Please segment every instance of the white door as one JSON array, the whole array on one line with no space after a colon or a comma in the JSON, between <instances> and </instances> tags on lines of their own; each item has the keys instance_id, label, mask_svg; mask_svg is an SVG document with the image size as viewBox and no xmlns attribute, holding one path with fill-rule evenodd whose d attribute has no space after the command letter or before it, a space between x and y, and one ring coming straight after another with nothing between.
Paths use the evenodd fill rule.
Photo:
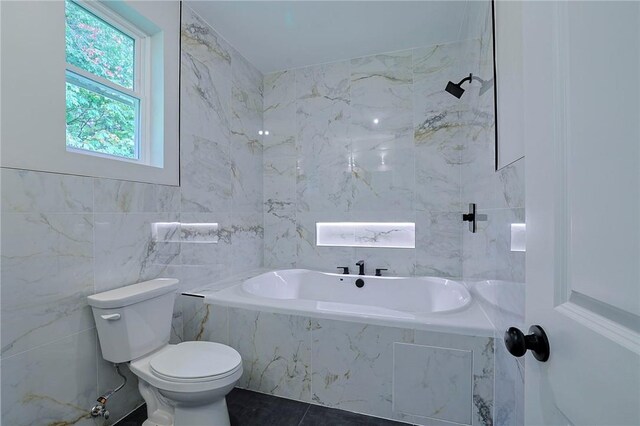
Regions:
<instances>
[{"instance_id":1,"label":"white door","mask_svg":"<svg viewBox=\"0 0 640 426\"><path fill-rule=\"evenodd\" d=\"M550 359L543 363L526 354L525 395L525 416L527 424L622 425L640 425L640 3L603 1L589 2L527 2L523 4L524 128L526 151L527 288L526 325L540 324L546 332L550 345Z\"/></svg>"}]
</instances>

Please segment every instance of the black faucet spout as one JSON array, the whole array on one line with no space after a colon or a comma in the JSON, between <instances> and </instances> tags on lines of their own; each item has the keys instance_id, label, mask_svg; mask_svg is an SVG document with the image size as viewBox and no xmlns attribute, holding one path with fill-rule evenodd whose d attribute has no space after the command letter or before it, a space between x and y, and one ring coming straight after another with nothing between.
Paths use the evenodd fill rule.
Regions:
<instances>
[{"instance_id":1,"label":"black faucet spout","mask_svg":"<svg viewBox=\"0 0 640 426\"><path fill-rule=\"evenodd\" d=\"M354 265L359 266L359 275L365 275L364 266L364 260L360 260Z\"/></svg>"}]
</instances>

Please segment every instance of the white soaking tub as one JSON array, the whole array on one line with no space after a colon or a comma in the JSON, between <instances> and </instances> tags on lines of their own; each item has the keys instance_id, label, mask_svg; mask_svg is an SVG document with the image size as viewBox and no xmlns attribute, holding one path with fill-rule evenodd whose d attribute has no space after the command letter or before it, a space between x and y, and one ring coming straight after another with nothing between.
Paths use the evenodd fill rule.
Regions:
<instances>
[{"instance_id":1,"label":"white soaking tub","mask_svg":"<svg viewBox=\"0 0 640 426\"><path fill-rule=\"evenodd\" d=\"M206 303L248 309L369 323L382 325L486 336L492 335L492 327L487 317L462 282L436 277L388 277L362 276L351 274L336 274L303 269L263 270L213 284L205 288L185 293L204 297Z\"/></svg>"}]
</instances>

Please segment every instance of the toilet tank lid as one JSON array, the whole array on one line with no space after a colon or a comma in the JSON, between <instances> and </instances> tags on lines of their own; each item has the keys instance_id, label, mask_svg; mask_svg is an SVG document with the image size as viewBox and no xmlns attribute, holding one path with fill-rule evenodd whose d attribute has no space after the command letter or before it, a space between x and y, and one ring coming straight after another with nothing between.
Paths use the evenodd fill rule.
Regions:
<instances>
[{"instance_id":1,"label":"toilet tank lid","mask_svg":"<svg viewBox=\"0 0 640 426\"><path fill-rule=\"evenodd\" d=\"M171 278L160 278L126 286L89 296L88 297L88 304L93 307L102 308L115 308L122 307L150 299L175 291L177 288L179 280Z\"/></svg>"}]
</instances>

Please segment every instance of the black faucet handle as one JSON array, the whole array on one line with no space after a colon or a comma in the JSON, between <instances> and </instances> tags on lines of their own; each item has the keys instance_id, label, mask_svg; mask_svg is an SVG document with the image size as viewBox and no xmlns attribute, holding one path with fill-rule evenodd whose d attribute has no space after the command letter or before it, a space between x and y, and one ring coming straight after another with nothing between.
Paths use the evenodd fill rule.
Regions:
<instances>
[{"instance_id":1,"label":"black faucet handle","mask_svg":"<svg viewBox=\"0 0 640 426\"><path fill-rule=\"evenodd\" d=\"M375 276L382 276L382 271L386 271L389 269L383 268L376 268L375 271Z\"/></svg>"},{"instance_id":2,"label":"black faucet handle","mask_svg":"<svg viewBox=\"0 0 640 426\"><path fill-rule=\"evenodd\" d=\"M349 267L337 267L337 269L343 269L342 274L347 274L351 273L349 271Z\"/></svg>"}]
</instances>

